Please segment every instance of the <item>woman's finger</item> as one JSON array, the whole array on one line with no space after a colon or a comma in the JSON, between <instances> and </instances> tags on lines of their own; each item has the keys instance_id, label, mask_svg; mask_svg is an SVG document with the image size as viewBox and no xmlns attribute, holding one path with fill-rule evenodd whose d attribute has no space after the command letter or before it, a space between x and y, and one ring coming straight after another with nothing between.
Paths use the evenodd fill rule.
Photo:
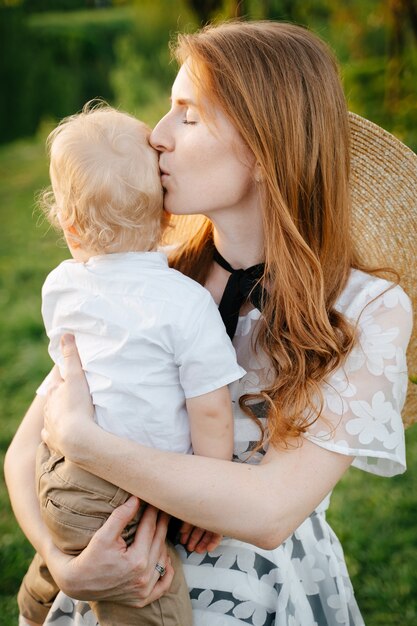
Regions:
<instances>
[{"instance_id":1,"label":"woman's finger","mask_svg":"<svg viewBox=\"0 0 417 626\"><path fill-rule=\"evenodd\" d=\"M80 376L84 379L84 376L81 362L77 348L74 336L67 333L62 336L60 341L61 351L64 360L62 368L62 375L65 380L69 377L76 378Z\"/></svg>"},{"instance_id":2,"label":"woman's finger","mask_svg":"<svg viewBox=\"0 0 417 626\"><path fill-rule=\"evenodd\" d=\"M149 582L150 590L151 592L160 579L165 577L167 569L169 562L167 543L163 543L162 549L157 557L153 557L154 553L151 549L149 564L151 569Z\"/></svg>"},{"instance_id":3,"label":"woman's finger","mask_svg":"<svg viewBox=\"0 0 417 626\"><path fill-rule=\"evenodd\" d=\"M41 433L41 438L43 442L47 445L48 445L48 433L46 429L44 428L42 428Z\"/></svg>"},{"instance_id":4,"label":"woman's finger","mask_svg":"<svg viewBox=\"0 0 417 626\"><path fill-rule=\"evenodd\" d=\"M163 596L170 588L173 580L174 574L174 569L169 558L168 557L165 567L166 571L163 577L160 576L149 595L143 603L140 603L140 606L144 606L153 602Z\"/></svg>"},{"instance_id":5,"label":"woman's finger","mask_svg":"<svg viewBox=\"0 0 417 626\"><path fill-rule=\"evenodd\" d=\"M49 391L57 386L64 381L63 380L59 368L56 364L51 371L48 376L48 389Z\"/></svg>"},{"instance_id":6,"label":"woman's finger","mask_svg":"<svg viewBox=\"0 0 417 626\"><path fill-rule=\"evenodd\" d=\"M159 511L158 518L157 522L156 535L161 537L162 541L166 541L165 540L168 529L169 522L171 518L171 516L166 513L162 511Z\"/></svg>"},{"instance_id":7,"label":"woman's finger","mask_svg":"<svg viewBox=\"0 0 417 626\"><path fill-rule=\"evenodd\" d=\"M169 516L148 505L137 531L134 543L128 550L131 558L135 559L142 597L148 597L161 576L161 567L163 572L168 561L168 553L166 541L166 536L169 520Z\"/></svg>"},{"instance_id":8,"label":"woman's finger","mask_svg":"<svg viewBox=\"0 0 417 626\"><path fill-rule=\"evenodd\" d=\"M151 574L154 575L155 566L158 563L164 567L168 557L166 539L166 537L170 516L163 512L159 512L155 528L155 532L149 552L149 566L151 570ZM158 575L155 580L156 582Z\"/></svg>"},{"instance_id":9,"label":"woman's finger","mask_svg":"<svg viewBox=\"0 0 417 626\"><path fill-rule=\"evenodd\" d=\"M138 498L131 496L125 503L114 510L104 524L97 532L95 536L103 542L107 544L111 544L120 537L124 529L131 520L132 520L136 513L140 504Z\"/></svg>"},{"instance_id":10,"label":"woman's finger","mask_svg":"<svg viewBox=\"0 0 417 626\"><path fill-rule=\"evenodd\" d=\"M129 549L132 558L138 562L142 562L144 557L148 557L156 531L158 516L158 509L152 506L148 505L145 508L138 525L134 539Z\"/></svg>"}]
</instances>

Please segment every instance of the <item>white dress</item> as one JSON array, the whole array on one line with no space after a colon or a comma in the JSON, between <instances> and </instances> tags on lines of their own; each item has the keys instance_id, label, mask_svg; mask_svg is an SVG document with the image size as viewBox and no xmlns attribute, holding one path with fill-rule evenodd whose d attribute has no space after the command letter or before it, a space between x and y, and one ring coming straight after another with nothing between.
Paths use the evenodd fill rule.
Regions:
<instances>
[{"instance_id":1,"label":"white dress","mask_svg":"<svg viewBox=\"0 0 417 626\"><path fill-rule=\"evenodd\" d=\"M355 600L340 543L325 518L329 495L291 536L275 550L267 551L237 540L225 538L216 550L208 554L187 553L183 547L179 546L193 606L195 626L315 626L360 625L364 624ZM317 421L306 436L318 446L355 457L353 465L366 471L384 476L391 476L405 471L404 433L400 414L405 398L407 386L407 372L405 354L411 331L412 320L410 300L399 286L389 289L390 283L355 270L336 306L351 320L358 323L359 341L343 366L334 373L324 386L324 413L329 424ZM231 385L235 411L235 462L258 463L263 452L250 456L251 445L258 439L258 430L253 421L242 413L237 401L241 394L258 390L268 382L269 369L266 358L252 353L251 339L260 317L259 311L254 310L239 320L234 342L239 363L248 372L242 380ZM56 600L44 625L52 626L96 625L95 619L85 602L75 602L61 593Z\"/></svg>"}]
</instances>

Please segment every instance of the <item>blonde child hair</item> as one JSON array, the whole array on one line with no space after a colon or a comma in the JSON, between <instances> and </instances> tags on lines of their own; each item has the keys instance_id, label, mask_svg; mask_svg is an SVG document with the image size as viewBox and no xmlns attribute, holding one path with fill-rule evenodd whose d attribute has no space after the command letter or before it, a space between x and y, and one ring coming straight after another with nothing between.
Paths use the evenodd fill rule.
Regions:
<instances>
[{"instance_id":1,"label":"blonde child hair","mask_svg":"<svg viewBox=\"0 0 417 626\"><path fill-rule=\"evenodd\" d=\"M47 144L50 161L50 177L52 186L41 195L40 205L52 224L63 231L74 247L80 247L96 254L131 251L146 251L154 249L160 238L164 223L163 196L159 173L157 152L148 144L151 130L147 125L128 114L119 111L105 104L92 101L86 104L81 113L64 118L48 137Z\"/></svg>"}]
</instances>

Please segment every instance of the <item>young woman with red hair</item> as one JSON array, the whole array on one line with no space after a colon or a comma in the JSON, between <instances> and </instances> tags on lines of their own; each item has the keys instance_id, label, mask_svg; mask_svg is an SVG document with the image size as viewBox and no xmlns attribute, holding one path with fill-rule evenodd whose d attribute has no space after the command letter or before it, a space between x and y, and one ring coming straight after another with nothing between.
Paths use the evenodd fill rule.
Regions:
<instances>
[{"instance_id":1,"label":"young woman with red hair","mask_svg":"<svg viewBox=\"0 0 417 626\"><path fill-rule=\"evenodd\" d=\"M355 246L351 225L349 117L335 62L327 47L308 30L291 24L257 22L225 24L180 37L174 52L181 66L173 86L171 109L152 132L151 143L159 152L166 211L174 215L204 215L199 227L171 254L171 264L206 286L218 304L246 376L231 387L235 410L235 462L168 453L144 447L102 431L92 420L91 402L73 341L67 336L63 349L68 365L65 380L58 380L47 402L43 439L75 463L188 523L178 547L189 586L196 626L247 624L262 626L364 624L352 591L341 546L325 519L330 492L351 464L373 473L391 475L405 470L402 412L407 384L405 353L411 330L411 306L401 288L368 271ZM44 399L35 399L8 454L7 475L16 515L67 596L59 595L45 624L96 624L83 600L137 593L138 604L157 599L169 586L173 572L162 547L167 521L150 508L129 550L117 538L135 508L134 499L116 511L80 556L73 559L58 552L44 532L35 504L33 485L26 485L43 425ZM202 527L225 537L211 553L193 527ZM166 575L160 579L156 564L166 567Z\"/></svg>"}]
</instances>

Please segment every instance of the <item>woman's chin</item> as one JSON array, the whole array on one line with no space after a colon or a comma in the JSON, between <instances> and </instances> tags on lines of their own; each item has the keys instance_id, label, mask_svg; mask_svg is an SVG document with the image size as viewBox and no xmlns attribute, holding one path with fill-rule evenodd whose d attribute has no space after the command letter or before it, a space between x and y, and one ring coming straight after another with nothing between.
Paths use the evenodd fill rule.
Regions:
<instances>
[{"instance_id":1,"label":"woman's chin","mask_svg":"<svg viewBox=\"0 0 417 626\"><path fill-rule=\"evenodd\" d=\"M164 206L164 210L168 215L173 216L188 216L197 215L200 213L197 211L192 211L185 209L187 208L172 207L168 207Z\"/></svg>"}]
</instances>

